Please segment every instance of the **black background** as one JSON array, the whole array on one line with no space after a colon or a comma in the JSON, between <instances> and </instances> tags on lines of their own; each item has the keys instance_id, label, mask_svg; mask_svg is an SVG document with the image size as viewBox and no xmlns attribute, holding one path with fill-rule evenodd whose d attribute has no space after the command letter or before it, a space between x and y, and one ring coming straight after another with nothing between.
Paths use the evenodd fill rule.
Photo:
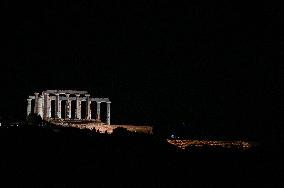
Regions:
<instances>
[{"instance_id":1,"label":"black background","mask_svg":"<svg viewBox=\"0 0 284 188\"><path fill-rule=\"evenodd\" d=\"M0 111L2 116L24 119L26 111L26 98L35 92L50 89L68 89L87 90L95 97L109 97L112 102L112 123L141 124L179 124L185 121L185 124L209 128L214 131L256 139L271 139L273 121L270 116L274 113L270 99L280 95L276 75L282 71L271 63L272 58L277 59L277 51L273 50L279 40L272 34L272 30L278 26L280 9L265 4L245 4L223 1L202 3L198 1L141 1L73 1L23 2L5 1L4 6L2 28L4 32L0 75L1 79L1 100Z\"/></svg>"}]
</instances>

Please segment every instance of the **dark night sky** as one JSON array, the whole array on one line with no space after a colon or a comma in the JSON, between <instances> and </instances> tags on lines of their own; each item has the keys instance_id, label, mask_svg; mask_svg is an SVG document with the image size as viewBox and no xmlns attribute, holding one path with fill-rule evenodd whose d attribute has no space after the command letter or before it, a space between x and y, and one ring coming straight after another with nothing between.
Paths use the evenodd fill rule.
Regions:
<instances>
[{"instance_id":1,"label":"dark night sky","mask_svg":"<svg viewBox=\"0 0 284 188\"><path fill-rule=\"evenodd\" d=\"M203 3L196 1L183 1L172 3L168 1L115 1L84 1L66 1L60 4L53 1L35 3L5 1L4 6L4 35L0 75L1 79L1 100L0 111L2 115L23 118L26 111L26 97L34 92L49 89L80 89L90 91L93 96L110 97L112 104L112 123L132 123L153 124L186 122L197 126L210 127L216 131L220 130L226 133L263 138L271 133L271 128L267 126L271 112L269 99L271 94L278 95L272 92L276 68L269 63L275 39L272 34L273 23L277 23L277 10L263 5L235 4L228 1ZM10 96L16 98L9 101L2 98Z\"/></svg>"}]
</instances>

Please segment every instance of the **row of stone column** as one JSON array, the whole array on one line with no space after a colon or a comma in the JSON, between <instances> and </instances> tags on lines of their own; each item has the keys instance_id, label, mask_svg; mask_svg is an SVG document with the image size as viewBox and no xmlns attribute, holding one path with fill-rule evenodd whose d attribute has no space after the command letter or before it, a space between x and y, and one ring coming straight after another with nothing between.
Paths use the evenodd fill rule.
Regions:
<instances>
[{"instance_id":1,"label":"row of stone column","mask_svg":"<svg viewBox=\"0 0 284 188\"><path fill-rule=\"evenodd\" d=\"M43 96L39 96L39 93L35 93L35 97L34 112L35 114L39 114L43 119L51 118L51 101L50 97L48 93L44 93ZM61 115L61 104L62 100L60 100L60 94L56 92L55 97L55 118L62 118ZM81 103L80 94L76 94L76 104L75 119L82 119L81 116ZM90 94L85 94L86 100L86 118L84 119L91 119L91 110L90 106L92 101L91 102ZM71 105L70 94L65 94L67 99L66 102L66 115L67 119L71 119ZM111 102L109 101L105 103L107 103L107 124L110 124L110 106ZM97 115L96 120L100 121L100 106L101 102L97 100L97 106L96 113ZM28 99L27 114L30 114L32 109L31 105L32 101L31 97Z\"/></svg>"}]
</instances>

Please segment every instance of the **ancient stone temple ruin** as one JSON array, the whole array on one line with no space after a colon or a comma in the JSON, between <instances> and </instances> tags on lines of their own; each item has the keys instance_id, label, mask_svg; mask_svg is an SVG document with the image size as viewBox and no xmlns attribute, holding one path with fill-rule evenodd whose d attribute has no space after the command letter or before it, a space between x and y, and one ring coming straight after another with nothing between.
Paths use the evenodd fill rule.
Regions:
<instances>
[{"instance_id":1,"label":"ancient stone temple ruin","mask_svg":"<svg viewBox=\"0 0 284 188\"><path fill-rule=\"evenodd\" d=\"M133 132L137 132L149 134L153 134L152 126L144 125L110 125L110 107L111 101L107 98L95 98L91 97L87 91L65 90L47 90L40 93L36 92L33 96L29 96L27 100L27 115L34 113L40 115L42 119L50 122L56 125L61 126L70 127L74 127L82 129L94 129L99 132L108 133L112 133L115 128L121 127L125 128L129 131ZM101 104L106 102L106 115L103 113L102 115Z\"/></svg>"},{"instance_id":2,"label":"ancient stone temple ruin","mask_svg":"<svg viewBox=\"0 0 284 188\"><path fill-rule=\"evenodd\" d=\"M101 119L101 103L107 103L107 109L106 124L110 126L110 107L111 101L107 98L92 98L87 91L65 90L47 90L40 93L36 92L33 96L29 96L28 100L27 111L27 115L29 115L33 109L33 113L38 114L45 120L94 120L100 123ZM85 117L82 117L82 105L81 105L84 100L86 104L85 107ZM72 101L75 101L75 110L72 115ZM91 103L96 103L96 109L91 109ZM96 117L92 117L91 111L96 110ZM65 113L62 113L62 109L63 107ZM63 106L63 101L64 103L64 108ZM54 103L54 105L51 104Z\"/></svg>"}]
</instances>

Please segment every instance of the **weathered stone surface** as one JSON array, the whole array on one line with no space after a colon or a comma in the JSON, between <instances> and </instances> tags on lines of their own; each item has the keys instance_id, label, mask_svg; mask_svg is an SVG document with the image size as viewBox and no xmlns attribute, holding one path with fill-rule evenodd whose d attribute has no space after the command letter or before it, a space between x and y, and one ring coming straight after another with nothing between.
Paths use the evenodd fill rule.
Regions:
<instances>
[{"instance_id":1,"label":"weathered stone surface","mask_svg":"<svg viewBox=\"0 0 284 188\"><path fill-rule=\"evenodd\" d=\"M42 117L40 118L43 118L43 97L41 96L39 97L38 98L38 108L37 106L38 110L38 114Z\"/></svg>"},{"instance_id":2,"label":"weathered stone surface","mask_svg":"<svg viewBox=\"0 0 284 188\"><path fill-rule=\"evenodd\" d=\"M51 118L51 100L49 95L48 97L48 107L47 105L48 111L48 118Z\"/></svg>"},{"instance_id":3,"label":"weathered stone surface","mask_svg":"<svg viewBox=\"0 0 284 188\"><path fill-rule=\"evenodd\" d=\"M88 94L88 92L87 91L83 91L71 90L45 90L47 91L43 91L50 94L57 94L55 93L64 94L68 93L71 94Z\"/></svg>"},{"instance_id":4,"label":"weathered stone surface","mask_svg":"<svg viewBox=\"0 0 284 188\"><path fill-rule=\"evenodd\" d=\"M61 112L60 108L59 110L60 105L59 107L60 98L59 100L59 94L56 94L55 107L55 114L56 118L60 118L59 112L60 114Z\"/></svg>"},{"instance_id":5,"label":"weathered stone surface","mask_svg":"<svg viewBox=\"0 0 284 188\"><path fill-rule=\"evenodd\" d=\"M76 94L76 119L81 119L81 101L79 93L77 96Z\"/></svg>"},{"instance_id":6,"label":"weathered stone surface","mask_svg":"<svg viewBox=\"0 0 284 188\"><path fill-rule=\"evenodd\" d=\"M62 118L61 114L62 104L62 100L59 100L58 107L58 113L57 111L58 115L58 118Z\"/></svg>"},{"instance_id":7,"label":"weathered stone surface","mask_svg":"<svg viewBox=\"0 0 284 188\"><path fill-rule=\"evenodd\" d=\"M71 119L71 102L70 97L69 99L70 94L66 94L67 101L66 104L66 109L65 113L66 113L65 117L68 117L66 118Z\"/></svg>"},{"instance_id":8,"label":"weathered stone surface","mask_svg":"<svg viewBox=\"0 0 284 188\"><path fill-rule=\"evenodd\" d=\"M92 120L91 113L92 109L91 108L91 103L96 101L97 105L97 109L96 117L96 121L99 122L100 120L100 104L103 102L107 103L107 124L110 124L110 102L109 98L91 98L87 91L65 90L47 90L42 92L42 95L39 95L39 93L34 93L34 96L29 96L29 100L27 108L27 116L31 111L32 107L31 106L31 101L35 99L34 113L41 115L42 119L48 120L53 119L51 116L52 106L50 101L55 100L55 118L60 119L64 118L67 119L71 119L71 101L76 101L75 118L80 120L82 119L81 110L81 102L86 100L86 115L85 120ZM62 101L66 101L65 109L65 113L62 117L61 112L62 108L61 103ZM70 95L74 95L71 98Z\"/></svg>"},{"instance_id":9,"label":"weathered stone surface","mask_svg":"<svg viewBox=\"0 0 284 188\"><path fill-rule=\"evenodd\" d=\"M38 101L39 93L34 93L35 95L35 99L34 112L36 114L38 114Z\"/></svg>"},{"instance_id":10,"label":"weathered stone surface","mask_svg":"<svg viewBox=\"0 0 284 188\"><path fill-rule=\"evenodd\" d=\"M90 104L91 106L90 95L89 94L84 95L86 96L86 119L91 119L91 113Z\"/></svg>"},{"instance_id":11,"label":"weathered stone surface","mask_svg":"<svg viewBox=\"0 0 284 188\"><path fill-rule=\"evenodd\" d=\"M110 125L110 106L111 102L107 102L107 124Z\"/></svg>"},{"instance_id":12,"label":"weathered stone surface","mask_svg":"<svg viewBox=\"0 0 284 188\"><path fill-rule=\"evenodd\" d=\"M49 99L49 94L45 93L44 92L43 99L44 103L43 108L43 118L45 119L49 117L49 102L48 104L49 100L48 97Z\"/></svg>"},{"instance_id":13,"label":"weathered stone surface","mask_svg":"<svg viewBox=\"0 0 284 188\"><path fill-rule=\"evenodd\" d=\"M100 121L100 106L101 102L97 102L97 115L96 120L99 121Z\"/></svg>"},{"instance_id":14,"label":"weathered stone surface","mask_svg":"<svg viewBox=\"0 0 284 188\"><path fill-rule=\"evenodd\" d=\"M109 98L90 98L90 101L101 102L110 102ZM67 100L67 97L65 96L59 96L59 99L62 100ZM76 97L69 97L69 100L74 101L78 98ZM52 96L52 95L48 97L52 100L56 100L56 96ZM86 97L85 96L81 96L80 99L82 101L86 101ZM35 99L35 96L29 96L30 99Z\"/></svg>"},{"instance_id":15,"label":"weathered stone surface","mask_svg":"<svg viewBox=\"0 0 284 188\"><path fill-rule=\"evenodd\" d=\"M27 99L28 104L27 107L27 116L31 113L31 109L32 109L31 103L32 99Z\"/></svg>"}]
</instances>

